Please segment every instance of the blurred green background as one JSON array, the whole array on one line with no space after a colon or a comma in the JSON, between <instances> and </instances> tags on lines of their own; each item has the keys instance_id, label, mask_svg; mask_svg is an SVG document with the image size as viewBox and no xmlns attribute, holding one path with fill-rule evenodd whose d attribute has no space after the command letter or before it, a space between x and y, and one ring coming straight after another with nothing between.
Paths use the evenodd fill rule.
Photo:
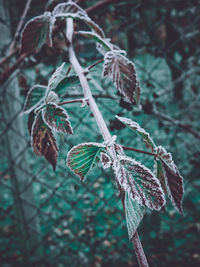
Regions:
<instances>
[{"instance_id":1,"label":"blurred green background","mask_svg":"<svg viewBox=\"0 0 200 267\"><path fill-rule=\"evenodd\" d=\"M93 266L125 266L137 266L137 261L127 235L126 224L117 189L112 172L108 169L96 168L82 184L66 166L66 154L72 146L82 142L103 142L93 117L87 107L80 108L78 103L66 106L74 132L73 136L56 135L60 150L57 167L55 173L44 159L35 156L30 146L30 138L27 128L28 115L21 117L23 126L17 129L11 124L19 117L28 89L38 83L46 85L51 74L63 61L68 62L67 50L61 34L56 31L53 38L53 48L44 45L40 52L29 57L12 76L19 91L18 99L6 100L14 96L6 91L10 83L2 85L1 94L1 111L0 210L0 266ZM199 86L200 80L200 1L164 0L140 0L127 1L114 1L88 12L94 21L102 27L107 37L127 52L127 57L135 63L142 91L141 98L141 109L127 103L116 91L109 79L102 79L102 63L92 69L89 78L92 92L110 130L113 135L117 135L117 142L126 145L145 150L142 140L136 135L117 121L114 116L118 115L130 118L137 122L149 132L156 145L163 145L172 155L184 179L185 192L183 205L184 217L180 216L168 202L165 212L150 212L146 214L138 230L150 266L200 266L200 198L199 194L200 184L199 176L200 172L200 126L199 122L200 94ZM1 1L2 9L8 13L0 22L13 36L25 5L26 1ZM75 37L74 42L76 52L82 65L87 67L102 57L97 51L93 41L82 38ZM33 0L26 21L34 16L42 14L44 10L52 10L56 4L63 1L43 1ZM77 82L64 86L60 92L60 98L67 94L68 99L80 98L83 92ZM15 139L17 135L25 144L22 151L13 160L9 136ZM18 187L20 181L16 169L21 171L30 180L25 189L30 188L33 198L23 194ZM130 152L128 154L152 169L153 159L147 155ZM5 101L18 102L18 110L7 120L8 110L5 106ZM18 208L22 210L24 205L33 213L25 223L23 216L19 218ZM87 8L95 5L98 1L79 1L81 7ZM13 39L8 40L1 47L1 59L6 55L6 48ZM27 165L22 168L18 159L25 152ZM85 25L76 22L76 29L87 29Z\"/></svg>"}]
</instances>

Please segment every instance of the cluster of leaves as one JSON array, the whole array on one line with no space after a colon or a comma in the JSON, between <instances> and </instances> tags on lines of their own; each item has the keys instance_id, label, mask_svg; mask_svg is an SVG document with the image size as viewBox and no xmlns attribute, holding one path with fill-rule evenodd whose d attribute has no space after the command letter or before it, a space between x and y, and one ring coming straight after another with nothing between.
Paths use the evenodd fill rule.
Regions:
<instances>
[{"instance_id":1,"label":"cluster of leaves","mask_svg":"<svg viewBox=\"0 0 200 267\"><path fill-rule=\"evenodd\" d=\"M124 196L123 201L126 216L129 238L132 239L137 228L145 213L146 209L159 210L163 209L166 203L165 196L167 194L176 208L182 215L183 180L170 154L162 147L157 147L147 132L136 123L126 118L118 117L116 118L133 130L139 133L155 158L155 168L154 173L149 169L136 160L126 156L121 146L115 143L115 137L108 143L85 143L77 145L70 150L67 157L67 164L76 175L83 181L94 167L100 162L104 168L112 167L116 178L117 183ZM105 36L99 26L90 19L84 10L72 2L57 5L52 13L45 13L41 16L35 18L28 22L22 34L22 52L26 53L34 51L40 48L45 42L49 44L51 43L52 30L56 20L62 20L68 18L78 19L83 21L91 27L93 31L79 31L80 34L90 38L96 42L98 51L104 55L103 77L110 77L118 91L123 94L128 102L135 104L139 104L140 94L140 87L137 78L134 64L126 58L126 52L112 44ZM72 134L72 130L67 112L59 106L59 98L55 92L60 83L66 82L67 75L64 62L53 74L47 86L36 85L28 93L24 109L24 113L33 111L36 115L31 129L32 143L34 151L37 155L43 155L52 165L55 170L58 153L58 148L52 131L54 131Z\"/></svg>"}]
</instances>

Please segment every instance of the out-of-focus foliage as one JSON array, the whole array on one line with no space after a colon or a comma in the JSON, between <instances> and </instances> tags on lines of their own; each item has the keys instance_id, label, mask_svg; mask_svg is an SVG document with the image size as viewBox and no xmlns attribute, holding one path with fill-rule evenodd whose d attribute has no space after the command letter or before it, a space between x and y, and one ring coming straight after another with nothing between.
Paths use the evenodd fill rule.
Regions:
<instances>
[{"instance_id":1,"label":"out-of-focus foliage","mask_svg":"<svg viewBox=\"0 0 200 267\"><path fill-rule=\"evenodd\" d=\"M170 203L164 212L153 212L145 216L139 228L139 233L151 266L199 266L200 262L199 242L200 222L200 170L199 105L200 35L199 25L200 17L200 1L173 1L169 0L125 1L126 0L105 6L91 14L93 20L101 26L109 38L121 48L127 50L128 57L134 62L141 86L141 102L142 110L126 102L116 91L109 79L101 80L102 63L95 67L88 76L92 91L112 134L116 134L118 143L145 150L140 137L125 127L113 116L117 115L131 118L147 130L157 145L163 145L170 152L184 179L185 194L183 205L184 218L178 214ZM73 136L65 136L57 132L56 138L59 143L60 152L56 173L47 165L44 159L36 158L29 148L29 163L31 168L34 192L37 205L41 231L41 241L38 245L40 257L33 249L28 256L30 263L37 266L66 266L70 264L74 266L137 266L136 260L129 242L125 222L125 218L112 173L106 169L95 168L83 185L66 166L66 156L71 147L83 142L103 142L94 119L86 107L80 108L80 104L71 104L66 106L74 132ZM15 214L15 205L11 189L10 163L6 158L1 160L1 177L0 192L1 198L0 219L0 259L3 264L9 263L14 266L22 264L24 255L20 251L20 235ZM53 38L53 48L43 46L42 50L28 61L20 71L18 79L21 90L21 102L29 89L35 84L47 85L52 72L64 61L68 62L67 53L62 35L56 33ZM75 47L83 66L87 67L102 56L96 52L96 47L93 41L75 37ZM80 98L83 93L75 78L65 86L60 84L59 97L65 94ZM153 158L147 155L127 152L133 157L153 170ZM46 10L52 10L54 4L62 1L46 1ZM35 13L30 15L40 15L44 10L38 2ZM92 1L82 1L81 5L84 8L97 3ZM28 130L25 137L29 140ZM102 94L106 97L97 97Z\"/></svg>"}]
</instances>

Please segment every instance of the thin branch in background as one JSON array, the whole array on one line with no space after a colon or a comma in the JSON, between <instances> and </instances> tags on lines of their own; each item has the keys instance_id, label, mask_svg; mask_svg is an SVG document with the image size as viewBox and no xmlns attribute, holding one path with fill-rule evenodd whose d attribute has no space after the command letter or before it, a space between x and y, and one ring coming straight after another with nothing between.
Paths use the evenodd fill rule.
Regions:
<instances>
[{"instance_id":1,"label":"thin branch in background","mask_svg":"<svg viewBox=\"0 0 200 267\"><path fill-rule=\"evenodd\" d=\"M133 151L140 153L147 154L147 155L156 156L156 154L151 152L145 151L131 147L123 146L125 145L120 145L124 150L128 150Z\"/></svg>"},{"instance_id":2,"label":"thin branch in background","mask_svg":"<svg viewBox=\"0 0 200 267\"><path fill-rule=\"evenodd\" d=\"M86 69L90 70L91 69L100 63L104 61L103 57L102 59L98 60L98 61L91 65Z\"/></svg>"},{"instance_id":3,"label":"thin branch in background","mask_svg":"<svg viewBox=\"0 0 200 267\"><path fill-rule=\"evenodd\" d=\"M12 53L11 51L8 56L3 58L0 62L0 67L3 65L13 56L19 51L19 46L13 50L12 49Z\"/></svg>"},{"instance_id":4,"label":"thin branch in background","mask_svg":"<svg viewBox=\"0 0 200 267\"><path fill-rule=\"evenodd\" d=\"M71 100L62 102L57 105L61 106L66 104L75 103L82 103L86 100L82 99L74 99L76 100Z\"/></svg>"},{"instance_id":5,"label":"thin branch in background","mask_svg":"<svg viewBox=\"0 0 200 267\"><path fill-rule=\"evenodd\" d=\"M14 48L18 37L19 37L21 29L22 29L25 19L31 4L32 0L27 0L23 13L19 21L19 23L16 30L13 41L12 42L9 48L10 53L12 52Z\"/></svg>"}]
</instances>

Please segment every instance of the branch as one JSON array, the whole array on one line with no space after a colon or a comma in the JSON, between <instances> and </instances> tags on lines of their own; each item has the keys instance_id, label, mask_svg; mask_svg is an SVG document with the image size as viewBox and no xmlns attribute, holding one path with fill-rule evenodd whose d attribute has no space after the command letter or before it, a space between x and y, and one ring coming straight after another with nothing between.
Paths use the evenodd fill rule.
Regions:
<instances>
[{"instance_id":1,"label":"branch","mask_svg":"<svg viewBox=\"0 0 200 267\"><path fill-rule=\"evenodd\" d=\"M191 125L182 123L179 121L162 113L158 112L157 110L153 109L152 113L159 118L167 121L181 128L190 133L197 138L200 139L200 134L196 131L192 129Z\"/></svg>"},{"instance_id":2,"label":"branch","mask_svg":"<svg viewBox=\"0 0 200 267\"><path fill-rule=\"evenodd\" d=\"M32 0L27 0L23 13L19 21L19 23L16 30L13 41L12 42L10 46L9 51L12 52L15 45L17 39L19 35L21 30L26 17L28 11L30 7L31 3Z\"/></svg>"},{"instance_id":3,"label":"branch","mask_svg":"<svg viewBox=\"0 0 200 267\"><path fill-rule=\"evenodd\" d=\"M73 21L70 17L67 20L67 39L68 39L70 43L69 50L69 58L70 62L78 76L84 93L84 97L88 100L88 104L90 108L90 109L93 114L98 125L100 131L105 141L109 142L111 138L110 132L109 132L101 113L97 106L95 101L91 93L87 79L84 73L84 70L80 65L77 59L74 51L72 42L73 32ZM135 248L136 255L140 266L148 266L148 264L138 235L136 231L135 233L132 240L132 241ZM117 159L117 156L115 150L114 145L112 145L109 150L110 153L113 158L113 159ZM122 205L124 205L123 200L122 198Z\"/></svg>"},{"instance_id":4,"label":"branch","mask_svg":"<svg viewBox=\"0 0 200 267\"><path fill-rule=\"evenodd\" d=\"M98 60L98 61L91 65L86 69L90 70L91 69L100 63L104 61L103 57L102 59Z\"/></svg>"},{"instance_id":5,"label":"branch","mask_svg":"<svg viewBox=\"0 0 200 267\"><path fill-rule=\"evenodd\" d=\"M156 154L151 152L140 150L132 147L128 147L126 146L120 145L123 149L133 151L140 153L147 154L147 155L156 156Z\"/></svg>"},{"instance_id":6,"label":"branch","mask_svg":"<svg viewBox=\"0 0 200 267\"><path fill-rule=\"evenodd\" d=\"M84 103L85 100L83 99L74 99L76 100L71 100L62 102L57 105L61 106L66 104L75 103Z\"/></svg>"}]
</instances>

